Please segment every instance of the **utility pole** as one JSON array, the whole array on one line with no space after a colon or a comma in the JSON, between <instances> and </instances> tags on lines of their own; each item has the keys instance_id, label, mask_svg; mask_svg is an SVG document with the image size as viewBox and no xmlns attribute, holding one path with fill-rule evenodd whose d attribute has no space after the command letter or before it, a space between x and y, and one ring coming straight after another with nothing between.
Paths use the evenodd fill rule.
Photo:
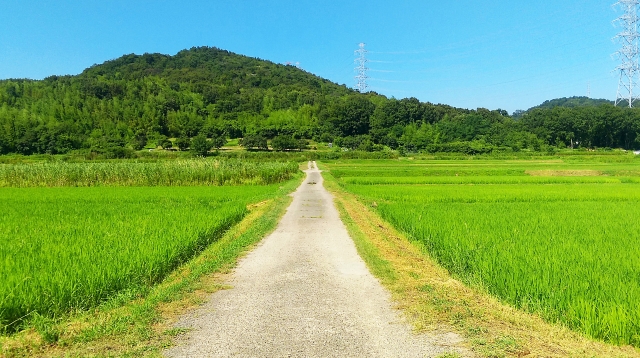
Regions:
<instances>
[{"instance_id":1,"label":"utility pole","mask_svg":"<svg viewBox=\"0 0 640 358\"><path fill-rule=\"evenodd\" d=\"M357 74L355 77L356 83L355 89L362 93L367 92L368 86L366 82L368 78L367 73L368 69L366 66L367 61L366 54L369 52L365 49L366 43L359 43L359 49L355 51L356 56L359 56L355 60L356 65L355 70Z\"/></svg>"},{"instance_id":2,"label":"utility pole","mask_svg":"<svg viewBox=\"0 0 640 358\"><path fill-rule=\"evenodd\" d=\"M614 6L622 9L625 13L614 21L619 23L623 29L614 39L623 46L616 54L622 63L615 69L620 71L620 76L615 105L627 101L629 108L633 108L633 104L638 98L638 86L640 82L639 48L638 41L640 37L638 30L638 7L640 0L619 0Z\"/></svg>"}]
</instances>

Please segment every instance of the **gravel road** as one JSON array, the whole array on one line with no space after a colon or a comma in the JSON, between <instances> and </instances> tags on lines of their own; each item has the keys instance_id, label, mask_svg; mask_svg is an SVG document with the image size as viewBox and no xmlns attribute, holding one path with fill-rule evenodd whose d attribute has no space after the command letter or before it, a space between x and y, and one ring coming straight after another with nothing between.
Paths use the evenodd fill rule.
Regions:
<instances>
[{"instance_id":1,"label":"gravel road","mask_svg":"<svg viewBox=\"0 0 640 358\"><path fill-rule=\"evenodd\" d=\"M389 294L371 274L358 254L333 204L332 197L323 187L323 180L314 163L310 163L306 180L293 195L294 199L275 231L240 262L228 284L234 288L214 293L207 303L179 321L175 327L190 329L188 333L178 339L177 345L163 353L169 357L433 357L446 352L456 351L454 347L461 339L452 333L437 336L413 334L397 310L393 310Z\"/></svg>"}]
</instances>

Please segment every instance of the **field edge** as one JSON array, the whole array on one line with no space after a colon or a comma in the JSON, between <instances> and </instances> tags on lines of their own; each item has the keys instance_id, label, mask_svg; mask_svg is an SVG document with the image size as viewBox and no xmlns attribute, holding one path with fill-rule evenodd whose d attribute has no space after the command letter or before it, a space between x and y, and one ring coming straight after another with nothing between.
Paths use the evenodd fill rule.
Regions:
<instances>
[{"instance_id":1,"label":"field edge","mask_svg":"<svg viewBox=\"0 0 640 358\"><path fill-rule=\"evenodd\" d=\"M434 261L419 243L411 242L407 237L385 221L373 209L376 203L364 203L354 195L345 191L328 171L323 171L325 187L332 193L337 208L361 256L371 271L391 293L395 304L413 325L416 332L454 331L465 337L470 348L479 356L490 357L514 356L569 357L640 357L640 350L628 346L620 347L588 339L560 325L546 323L540 317L520 311L505 304L478 288L470 288L454 278L443 268Z\"/></svg>"}]
</instances>

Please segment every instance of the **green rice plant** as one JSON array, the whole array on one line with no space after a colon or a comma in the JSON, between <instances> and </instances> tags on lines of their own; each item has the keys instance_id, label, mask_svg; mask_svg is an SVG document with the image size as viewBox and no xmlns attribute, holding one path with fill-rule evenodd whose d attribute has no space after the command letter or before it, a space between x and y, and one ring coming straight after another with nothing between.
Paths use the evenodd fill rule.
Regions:
<instances>
[{"instance_id":1,"label":"green rice plant","mask_svg":"<svg viewBox=\"0 0 640 358\"><path fill-rule=\"evenodd\" d=\"M640 348L640 207L640 189L637 162L523 162L497 163L493 161L462 161L456 171L472 174L456 176L450 174L451 162L425 161L419 164L411 162L355 163L350 167L344 162L322 163L329 175L338 174L338 183L365 202L374 204L381 216L418 243L442 265L467 283L479 286L513 306L538 314L552 322L559 322L592 337L617 344L630 344ZM511 166L513 171L548 170L567 171L594 170L610 175L594 177L505 175L504 165ZM426 168L447 168L448 175L419 176L412 174Z\"/></svg>"},{"instance_id":2,"label":"green rice plant","mask_svg":"<svg viewBox=\"0 0 640 358\"><path fill-rule=\"evenodd\" d=\"M386 184L384 185L413 184L513 184L563 184L610 183L633 182L640 183L640 178L610 177L601 176L581 177L552 176L548 177L538 176L429 176L423 177L409 176L405 177L401 176L395 177L360 176L356 177L342 177L341 181L346 184L369 185Z\"/></svg>"},{"instance_id":3,"label":"green rice plant","mask_svg":"<svg viewBox=\"0 0 640 358\"><path fill-rule=\"evenodd\" d=\"M326 162L333 176L338 179L346 177L358 177L362 178L375 177L458 177L477 177L500 176L527 177L538 172L548 172L552 175L562 177L564 171L572 171L572 176L583 176L597 174L604 176L619 177L640 177L640 167L629 164L602 162L574 162L568 163L560 160L538 161L479 160L471 161L423 160L414 160L386 161L360 160L350 162L344 161ZM580 171L591 171L591 174L581 175Z\"/></svg>"},{"instance_id":4,"label":"green rice plant","mask_svg":"<svg viewBox=\"0 0 640 358\"><path fill-rule=\"evenodd\" d=\"M587 201L435 203L424 205L417 200L413 204L381 203L378 208L383 217L421 243L447 269L471 283L480 283L492 293L514 306L538 313L550 321L564 323L593 337L620 344L640 344L638 340L640 316L640 283L637 279L640 265L640 225L633 223L640 213L639 202L600 201L596 203Z\"/></svg>"},{"instance_id":5,"label":"green rice plant","mask_svg":"<svg viewBox=\"0 0 640 358\"><path fill-rule=\"evenodd\" d=\"M3 210L0 214L0 328L10 331L20 328L23 323L35 317L58 317L76 309L88 309L123 291L130 290L144 290L163 279L168 273L216 240L229 228L245 216L248 204L262 201L282 194L278 184L265 186L207 187L148 187L144 188L110 187L78 188L0 188L0 200L3 204Z\"/></svg>"},{"instance_id":6,"label":"green rice plant","mask_svg":"<svg viewBox=\"0 0 640 358\"><path fill-rule=\"evenodd\" d=\"M640 202L640 186L633 184L623 184L607 183L601 184L585 183L583 184L513 184L489 185L343 185L346 189L368 200L386 201L410 204L417 201L424 205L435 203L475 203L480 202L491 203L514 202L530 202L534 203L579 201L588 202Z\"/></svg>"}]
</instances>

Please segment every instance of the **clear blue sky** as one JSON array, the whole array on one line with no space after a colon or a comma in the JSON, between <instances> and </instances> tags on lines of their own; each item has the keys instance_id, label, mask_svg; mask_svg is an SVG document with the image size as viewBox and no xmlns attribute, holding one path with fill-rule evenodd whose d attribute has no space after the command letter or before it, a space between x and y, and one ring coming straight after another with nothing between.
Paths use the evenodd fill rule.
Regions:
<instances>
[{"instance_id":1,"label":"clear blue sky","mask_svg":"<svg viewBox=\"0 0 640 358\"><path fill-rule=\"evenodd\" d=\"M172 55L181 50L195 46L214 46L234 52L279 63L299 62L303 69L338 83L354 87L354 52L359 42L365 42L369 51L369 84L372 90L395 98L416 97L421 100L467 108L500 108L508 110L525 109L552 98L586 95L590 83L592 98L615 99L618 79L614 70L618 63L610 56L620 47L611 40L620 29L613 26L611 21L622 14L611 7L615 0L514 1L459 0L447 1L405 0L401 1L301 0L209 0L205 1L123 0L3 0L0 13L0 78L26 78L41 79L50 75L78 74L87 67L130 53L158 52Z\"/></svg>"}]
</instances>

